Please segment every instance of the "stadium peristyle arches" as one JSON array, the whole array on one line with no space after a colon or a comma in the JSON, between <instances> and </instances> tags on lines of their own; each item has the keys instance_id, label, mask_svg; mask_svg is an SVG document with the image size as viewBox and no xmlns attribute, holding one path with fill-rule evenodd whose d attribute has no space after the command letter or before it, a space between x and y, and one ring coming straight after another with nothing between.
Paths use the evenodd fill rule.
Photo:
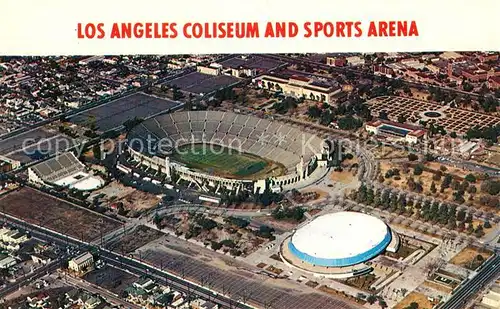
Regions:
<instances>
[{"instance_id":1,"label":"stadium peristyle arches","mask_svg":"<svg viewBox=\"0 0 500 309\"><path fill-rule=\"evenodd\" d=\"M180 179L195 183L201 190L218 190L222 188L237 191L243 189L264 192L267 183L282 190L288 190L298 186L302 183L317 176L326 171L328 158L329 148L328 144L320 137L293 126L279 122L250 115L244 115L231 112L215 111L191 111L166 114L149 119L139 124L130 131L127 137L128 149L133 159L148 167L161 172L169 177L175 173ZM189 144L200 144L217 145L262 158L270 162L276 162L285 169L279 176L269 173L257 179L248 177L226 177L209 173L177 161L172 155L173 151Z\"/></svg>"}]
</instances>

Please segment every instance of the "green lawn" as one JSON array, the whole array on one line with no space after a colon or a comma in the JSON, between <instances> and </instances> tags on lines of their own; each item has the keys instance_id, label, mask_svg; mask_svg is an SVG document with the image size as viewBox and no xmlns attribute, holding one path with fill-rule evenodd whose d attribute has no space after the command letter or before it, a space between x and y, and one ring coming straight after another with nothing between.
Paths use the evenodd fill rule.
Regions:
<instances>
[{"instance_id":1,"label":"green lawn","mask_svg":"<svg viewBox=\"0 0 500 309\"><path fill-rule=\"evenodd\" d=\"M232 149L214 145L194 144L196 145L185 145L172 155L174 160L183 163L192 168L200 169L213 174L228 176L243 177L249 176L257 173L263 170L269 163L256 156L238 152Z\"/></svg>"}]
</instances>

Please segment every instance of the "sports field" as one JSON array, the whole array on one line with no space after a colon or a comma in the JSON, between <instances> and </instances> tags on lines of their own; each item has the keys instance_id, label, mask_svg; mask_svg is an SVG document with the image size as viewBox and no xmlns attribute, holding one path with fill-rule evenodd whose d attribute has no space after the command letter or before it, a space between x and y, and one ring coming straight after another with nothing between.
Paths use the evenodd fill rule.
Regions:
<instances>
[{"instance_id":1,"label":"sports field","mask_svg":"<svg viewBox=\"0 0 500 309\"><path fill-rule=\"evenodd\" d=\"M236 150L212 144L190 144L179 148L173 155L172 159L187 165L188 167L200 170L209 174L230 178L254 178L260 175L266 174L270 172L282 174L281 169L277 168L277 164L273 163L254 155L239 152Z\"/></svg>"}]
</instances>

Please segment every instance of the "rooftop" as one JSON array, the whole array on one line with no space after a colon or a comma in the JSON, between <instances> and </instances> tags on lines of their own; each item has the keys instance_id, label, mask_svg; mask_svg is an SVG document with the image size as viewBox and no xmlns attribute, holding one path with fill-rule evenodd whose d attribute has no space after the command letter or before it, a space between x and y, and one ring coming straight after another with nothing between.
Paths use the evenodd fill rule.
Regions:
<instances>
[{"instance_id":1,"label":"rooftop","mask_svg":"<svg viewBox=\"0 0 500 309\"><path fill-rule=\"evenodd\" d=\"M356 256L364 253L379 245L388 236L388 228L386 224L378 218L365 214L354 212L337 212L318 217L296 231L291 240L296 249L312 257L326 259L342 259Z\"/></svg>"},{"instance_id":2,"label":"rooftop","mask_svg":"<svg viewBox=\"0 0 500 309\"><path fill-rule=\"evenodd\" d=\"M92 254L89 252L85 252L73 259L73 261L77 264L81 264L93 258Z\"/></svg>"}]
</instances>

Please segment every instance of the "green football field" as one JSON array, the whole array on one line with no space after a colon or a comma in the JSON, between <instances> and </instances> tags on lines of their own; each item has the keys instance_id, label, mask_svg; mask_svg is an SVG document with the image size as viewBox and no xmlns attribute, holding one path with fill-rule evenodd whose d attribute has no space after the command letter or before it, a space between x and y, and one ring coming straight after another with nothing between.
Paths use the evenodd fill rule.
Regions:
<instances>
[{"instance_id":1,"label":"green football field","mask_svg":"<svg viewBox=\"0 0 500 309\"><path fill-rule=\"evenodd\" d=\"M215 145L191 144L179 148L173 155L174 160L185 164L189 167L199 169L209 173L226 177L233 177L237 178L250 176L260 172L268 166L268 162L263 159L253 155L242 153L232 149Z\"/></svg>"}]
</instances>

